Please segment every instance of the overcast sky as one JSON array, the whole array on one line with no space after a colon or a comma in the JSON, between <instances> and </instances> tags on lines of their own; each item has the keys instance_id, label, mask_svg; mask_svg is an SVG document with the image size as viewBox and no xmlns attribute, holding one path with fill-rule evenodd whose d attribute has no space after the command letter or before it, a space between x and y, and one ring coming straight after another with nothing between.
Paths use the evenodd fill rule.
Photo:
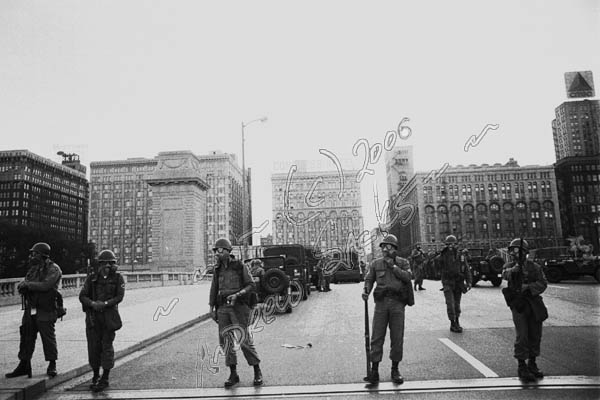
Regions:
<instances>
[{"instance_id":1,"label":"overcast sky","mask_svg":"<svg viewBox=\"0 0 600 400\"><path fill-rule=\"evenodd\" d=\"M246 165L253 169L254 226L271 217L271 175L275 161L301 159L326 160L319 148L363 165L364 149L352 156L352 147L361 137L376 144L406 116L413 136L396 144L412 145L418 172L441 168L442 164L505 163L512 156L522 165L549 165L555 161L551 127L555 107L566 100L564 71L592 70L597 86L600 79L600 2L595 0L559 1L229 1L68 0L42 1L1 0L0 5L0 149L26 149L59 162L58 150L75 151L86 165L94 161L156 156L159 151L188 150L201 155L215 149L239 154L241 163L241 122L267 116L269 121L246 127ZM376 226L373 196L374 177L366 176L362 184L365 228ZM470 136L479 134L487 124L499 124L498 130L490 130L478 146L465 153L464 145ZM386 194L383 155L375 166L380 193Z\"/></svg>"}]
</instances>

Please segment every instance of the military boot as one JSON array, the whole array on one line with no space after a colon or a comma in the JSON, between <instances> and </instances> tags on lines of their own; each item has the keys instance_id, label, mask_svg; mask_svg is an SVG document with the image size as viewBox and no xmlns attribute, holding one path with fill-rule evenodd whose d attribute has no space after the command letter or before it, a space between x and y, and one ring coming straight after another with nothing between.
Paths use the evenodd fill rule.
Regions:
<instances>
[{"instance_id":1,"label":"military boot","mask_svg":"<svg viewBox=\"0 0 600 400\"><path fill-rule=\"evenodd\" d=\"M27 375L29 379L30 378L32 377L32 370L30 361L27 361L21 360L16 368L12 372L4 374L6 378L12 378Z\"/></svg>"},{"instance_id":2,"label":"military boot","mask_svg":"<svg viewBox=\"0 0 600 400\"><path fill-rule=\"evenodd\" d=\"M224 386L224 387L228 388L233 386L238 383L239 383L240 379L239 376L235 370L232 370L228 379L225 381Z\"/></svg>"},{"instance_id":3,"label":"military boot","mask_svg":"<svg viewBox=\"0 0 600 400\"><path fill-rule=\"evenodd\" d=\"M263 379L261 370L259 366L255 364L254 369L254 378L253 385L255 386L259 386L263 385Z\"/></svg>"},{"instance_id":4,"label":"military boot","mask_svg":"<svg viewBox=\"0 0 600 400\"><path fill-rule=\"evenodd\" d=\"M400 374L398 368L392 368L391 371L391 379L393 383L398 384L402 384L404 381L403 377Z\"/></svg>"},{"instance_id":5,"label":"military boot","mask_svg":"<svg viewBox=\"0 0 600 400\"><path fill-rule=\"evenodd\" d=\"M463 332L463 328L462 328L459 323L459 319L460 318L456 317L455 322L456 332L461 333Z\"/></svg>"},{"instance_id":6,"label":"military boot","mask_svg":"<svg viewBox=\"0 0 600 400\"><path fill-rule=\"evenodd\" d=\"M535 381L535 376L532 374L524 360L519 360L518 371L518 378L524 382L531 382Z\"/></svg>"},{"instance_id":7,"label":"military boot","mask_svg":"<svg viewBox=\"0 0 600 400\"><path fill-rule=\"evenodd\" d=\"M450 320L451 324L450 327L450 331L454 332L458 332L455 319L451 319L453 320Z\"/></svg>"},{"instance_id":8,"label":"military boot","mask_svg":"<svg viewBox=\"0 0 600 400\"><path fill-rule=\"evenodd\" d=\"M51 377L55 377L57 374L56 362L54 359L53 361L49 361L49 364L47 368L47 375Z\"/></svg>"},{"instance_id":9,"label":"military boot","mask_svg":"<svg viewBox=\"0 0 600 400\"><path fill-rule=\"evenodd\" d=\"M93 388L92 390L95 392L100 392L107 388L109 386L109 382L107 378L103 377L101 377L98 382Z\"/></svg>"},{"instance_id":10,"label":"military boot","mask_svg":"<svg viewBox=\"0 0 600 400\"><path fill-rule=\"evenodd\" d=\"M92 378L91 384L90 384L89 388L92 390L94 390L96 386L97 385L100 378L99 374L94 374Z\"/></svg>"},{"instance_id":11,"label":"military boot","mask_svg":"<svg viewBox=\"0 0 600 400\"><path fill-rule=\"evenodd\" d=\"M543 372L539 370L538 366L537 366L535 358L530 358L528 362L528 368L531 373L535 378L540 379L544 377L544 376Z\"/></svg>"},{"instance_id":12,"label":"military boot","mask_svg":"<svg viewBox=\"0 0 600 400\"><path fill-rule=\"evenodd\" d=\"M373 370L372 368L369 374L369 375L363 378L364 381L369 383L372 384L378 384L380 379L379 376L378 370Z\"/></svg>"}]
</instances>

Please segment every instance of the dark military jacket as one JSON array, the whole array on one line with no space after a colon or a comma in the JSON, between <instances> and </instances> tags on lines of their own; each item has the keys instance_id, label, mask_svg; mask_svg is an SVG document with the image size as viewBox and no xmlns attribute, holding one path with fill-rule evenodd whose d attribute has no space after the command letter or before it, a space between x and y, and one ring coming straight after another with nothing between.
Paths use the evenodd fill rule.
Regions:
<instances>
[{"instance_id":1,"label":"dark military jacket","mask_svg":"<svg viewBox=\"0 0 600 400\"><path fill-rule=\"evenodd\" d=\"M106 321L105 324L110 329L117 329L121 324L121 319L118 310L118 304L124 299L125 285L124 279L120 273L116 272L116 268L113 267L106 278L97 272L88 276L80 293L79 298L86 316L86 323L89 326L93 325L91 315L98 314L102 314L102 319ZM100 301L106 304L103 310L96 311L91 307L92 301Z\"/></svg>"},{"instance_id":2,"label":"dark military jacket","mask_svg":"<svg viewBox=\"0 0 600 400\"><path fill-rule=\"evenodd\" d=\"M523 296L523 299L528 303L537 321L543 321L548 317L546 308L543 302L541 294L546 290L548 283L542 268L537 263L527 260L519 272L516 268L516 263L512 262L506 263L503 268L502 277L508 281L508 288Z\"/></svg>"},{"instance_id":3,"label":"dark military jacket","mask_svg":"<svg viewBox=\"0 0 600 400\"><path fill-rule=\"evenodd\" d=\"M238 260L233 259L224 264L220 264L216 266L211 284L209 303L210 307L220 305L220 297L227 296L238 292L243 289L248 293L256 288L248 267Z\"/></svg>"},{"instance_id":4,"label":"dark military jacket","mask_svg":"<svg viewBox=\"0 0 600 400\"><path fill-rule=\"evenodd\" d=\"M43 264L32 266L27 273L24 280L28 283L26 297L27 303L27 309L35 308L38 321L56 321L57 317L55 299L61 277L62 277L62 272L59 266L47 258Z\"/></svg>"},{"instance_id":5,"label":"dark military jacket","mask_svg":"<svg viewBox=\"0 0 600 400\"><path fill-rule=\"evenodd\" d=\"M412 286L411 282L412 276L408 260L400 257L395 257L395 259L384 257L373 260L368 269L365 279L364 287L366 292L370 294L375 282L377 285L375 296L376 298L377 292L384 292L388 290L394 293L397 293L405 291L407 295L406 304L410 305L414 304L414 295L412 291Z\"/></svg>"},{"instance_id":6,"label":"dark military jacket","mask_svg":"<svg viewBox=\"0 0 600 400\"><path fill-rule=\"evenodd\" d=\"M441 270L441 281L444 286L449 286L464 289L465 283L471 286L472 280L470 269L467 263L464 256L461 255L457 249L451 249L447 247L440 252L442 253L435 258L439 261Z\"/></svg>"}]
</instances>

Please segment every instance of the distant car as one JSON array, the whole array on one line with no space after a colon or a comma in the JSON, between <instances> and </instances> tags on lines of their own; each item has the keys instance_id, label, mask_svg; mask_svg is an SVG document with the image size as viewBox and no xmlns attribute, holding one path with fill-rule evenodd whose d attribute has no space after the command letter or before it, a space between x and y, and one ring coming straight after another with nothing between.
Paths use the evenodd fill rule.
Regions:
<instances>
[{"instance_id":1,"label":"distant car","mask_svg":"<svg viewBox=\"0 0 600 400\"><path fill-rule=\"evenodd\" d=\"M502 270L505 262L501 256L497 255L488 258L488 252L481 248L468 248L468 262L471 268L472 278L472 286L475 286L480 280L485 281L490 281L494 287L499 287L502 282Z\"/></svg>"},{"instance_id":2,"label":"distant car","mask_svg":"<svg viewBox=\"0 0 600 400\"><path fill-rule=\"evenodd\" d=\"M592 276L600 283L600 258L597 256L579 257L575 258L569 248L570 247L553 247L530 250L529 259L542 266L547 279L551 283L558 283L562 280L588 275Z\"/></svg>"},{"instance_id":3,"label":"distant car","mask_svg":"<svg viewBox=\"0 0 600 400\"><path fill-rule=\"evenodd\" d=\"M364 272L360 269L359 265L351 265L346 262L339 260L334 259L329 261L332 266L331 268L325 267L325 269L332 269L334 270L331 281L332 283L347 282L354 282L358 283L364 280Z\"/></svg>"}]
</instances>

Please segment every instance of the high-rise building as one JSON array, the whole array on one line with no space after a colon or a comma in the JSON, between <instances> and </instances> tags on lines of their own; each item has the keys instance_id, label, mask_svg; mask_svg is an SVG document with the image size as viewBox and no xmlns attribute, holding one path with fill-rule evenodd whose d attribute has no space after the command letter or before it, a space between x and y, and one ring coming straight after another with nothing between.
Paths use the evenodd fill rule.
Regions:
<instances>
[{"instance_id":1,"label":"high-rise building","mask_svg":"<svg viewBox=\"0 0 600 400\"><path fill-rule=\"evenodd\" d=\"M385 153L386 176L388 191L388 197L390 199L400 192L413 175L414 173L413 154L413 150L412 146L398 146Z\"/></svg>"},{"instance_id":2,"label":"high-rise building","mask_svg":"<svg viewBox=\"0 0 600 400\"><path fill-rule=\"evenodd\" d=\"M289 172L272 174L273 226L273 244L300 244L321 249L323 251L338 249L342 251L349 251L351 246L357 246L357 240L363 232L363 223L360 184L356 182L357 170L327 171L308 171L306 167L307 161L299 161L294 164L296 169Z\"/></svg>"},{"instance_id":3,"label":"high-rise building","mask_svg":"<svg viewBox=\"0 0 600 400\"><path fill-rule=\"evenodd\" d=\"M588 71L581 72L569 72L565 74L565 80L568 98L581 98L581 100L564 102L555 109L556 117L552 122L556 158L555 169L561 213L562 229L566 237L583 236L584 240L593 244L596 255L600 247L600 108L600 101L589 98L595 95L592 72Z\"/></svg>"},{"instance_id":4,"label":"high-rise building","mask_svg":"<svg viewBox=\"0 0 600 400\"><path fill-rule=\"evenodd\" d=\"M455 234L463 246L474 247L505 247L513 238L522 237L530 241L530 246L547 246L554 245L562 241L556 182L553 166L519 166L515 160L511 159L506 164L458 166L448 168L440 176L432 177L430 173L417 172L406 185L397 200L401 204L407 203L413 205L414 214L401 216L395 224L399 229L401 252L406 255L416 243L431 244L442 243L447 235Z\"/></svg>"},{"instance_id":5,"label":"high-rise building","mask_svg":"<svg viewBox=\"0 0 600 400\"><path fill-rule=\"evenodd\" d=\"M206 155L196 156L189 152L163 152L154 158L136 158L118 161L91 162L92 200L90 210L90 240L96 242L99 249L106 248L116 250L120 263L139 267L155 261L157 233L157 212L162 212L164 205L157 210L153 205L153 189L177 181L175 170L179 169L187 174L186 182L197 181L196 185L203 188L206 184L205 194L193 194L189 204L202 204L203 210L198 216L188 216L193 219L203 219L202 234L193 240L201 240L202 252L202 259L194 261L206 265L213 264L212 248L217 238L226 236L236 245L242 235L242 172L236 161L236 155L213 151ZM158 176L159 169L173 172L173 176ZM166 229L166 224L158 225L158 229ZM247 189L250 190L249 170ZM249 222L252 214L248 210ZM249 208L251 203L247 195ZM198 196L207 198L198 200ZM196 254L198 250L189 250ZM251 237L247 241L251 245Z\"/></svg>"},{"instance_id":6,"label":"high-rise building","mask_svg":"<svg viewBox=\"0 0 600 400\"><path fill-rule=\"evenodd\" d=\"M74 243L72 251L76 251L78 256L87 242L88 226L89 184L87 180L85 167L80 164L78 156L74 154L64 154L64 162L60 164L26 150L12 150L8 151L0 151L0 221L29 228L34 231L52 233L45 240L51 244L60 236L70 242Z\"/></svg>"}]
</instances>

